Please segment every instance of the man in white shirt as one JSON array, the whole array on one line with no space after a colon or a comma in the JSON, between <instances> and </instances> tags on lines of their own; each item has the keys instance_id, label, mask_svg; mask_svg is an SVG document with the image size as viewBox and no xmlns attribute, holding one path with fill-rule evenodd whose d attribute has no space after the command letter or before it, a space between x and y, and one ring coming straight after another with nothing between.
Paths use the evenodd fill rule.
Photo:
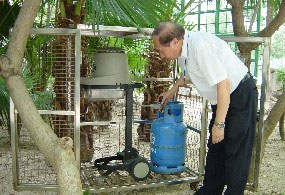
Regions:
<instances>
[{"instance_id":1,"label":"man in white shirt","mask_svg":"<svg viewBox=\"0 0 285 195\"><path fill-rule=\"evenodd\" d=\"M162 58L174 60L178 58L179 64L182 68L184 75L180 77L170 90L162 94L163 97L162 104L166 103L178 91L178 86L193 83L201 95L211 103L213 113L209 128L210 133L206 163L205 174L203 185L195 194L210 195L221 195L226 184L227 188L225 194L234 194L239 195L243 194L248 175L250 161L255 129L257 102L258 93L254 81L247 68L224 41L211 34L200 32L189 32L184 30L182 26L176 24L171 22L164 22L154 29L152 36L155 48L159 53Z\"/></svg>"}]
</instances>

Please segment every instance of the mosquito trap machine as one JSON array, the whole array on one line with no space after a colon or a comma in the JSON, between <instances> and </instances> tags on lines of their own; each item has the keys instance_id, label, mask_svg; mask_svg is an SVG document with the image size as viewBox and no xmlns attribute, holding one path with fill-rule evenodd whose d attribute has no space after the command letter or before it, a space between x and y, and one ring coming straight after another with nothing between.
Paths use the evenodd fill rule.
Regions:
<instances>
[{"instance_id":1,"label":"mosquito trap machine","mask_svg":"<svg viewBox=\"0 0 285 195\"><path fill-rule=\"evenodd\" d=\"M130 173L133 178L138 181L146 179L150 173L150 167L149 163L145 158L141 157L136 149L132 147L132 126L133 104L133 92L134 88L141 88L143 85L139 83L132 84L129 80L128 60L127 55L123 50L115 49L105 49L103 50L96 50L94 58L94 72L91 77L81 78L81 86L84 90L84 96L88 99L116 99L125 98L126 103L125 110L126 119L125 122L125 147L123 151L119 152L114 156L107 157L96 159L94 163L95 169L104 170L103 176L106 176L117 170L124 170Z\"/></svg>"}]
</instances>

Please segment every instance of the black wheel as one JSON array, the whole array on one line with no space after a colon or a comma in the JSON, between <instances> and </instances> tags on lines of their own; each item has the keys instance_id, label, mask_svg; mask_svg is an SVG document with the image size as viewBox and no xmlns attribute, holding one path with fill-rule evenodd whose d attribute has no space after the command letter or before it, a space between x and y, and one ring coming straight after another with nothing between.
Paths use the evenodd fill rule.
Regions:
<instances>
[{"instance_id":1,"label":"black wheel","mask_svg":"<svg viewBox=\"0 0 285 195\"><path fill-rule=\"evenodd\" d=\"M137 181L141 181L146 179L149 176L150 172L150 166L147 160L142 158L138 160L133 163L131 167L130 173L133 178Z\"/></svg>"}]
</instances>

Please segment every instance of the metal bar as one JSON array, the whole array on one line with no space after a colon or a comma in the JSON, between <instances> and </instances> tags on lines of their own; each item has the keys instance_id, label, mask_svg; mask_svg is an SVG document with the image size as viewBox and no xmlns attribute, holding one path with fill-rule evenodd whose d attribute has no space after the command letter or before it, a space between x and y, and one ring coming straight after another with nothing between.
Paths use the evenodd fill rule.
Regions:
<instances>
[{"instance_id":1,"label":"metal bar","mask_svg":"<svg viewBox=\"0 0 285 195\"><path fill-rule=\"evenodd\" d=\"M176 77L178 74L178 60L176 59L173 63L173 78L171 78L173 83L175 83L176 79Z\"/></svg>"},{"instance_id":2,"label":"metal bar","mask_svg":"<svg viewBox=\"0 0 285 195\"><path fill-rule=\"evenodd\" d=\"M76 34L78 31L78 29L74 29L60 28L32 28L31 30L31 34L37 34L54 35L67 35Z\"/></svg>"},{"instance_id":3,"label":"metal bar","mask_svg":"<svg viewBox=\"0 0 285 195\"><path fill-rule=\"evenodd\" d=\"M137 33L131 33L127 34L120 32L111 32L105 31L98 33L100 32L95 32L90 30L86 31L87 30L82 30L81 32L82 36L91 37L108 37L125 38L136 38L145 39L149 39L152 37L149 35L145 35Z\"/></svg>"},{"instance_id":4,"label":"metal bar","mask_svg":"<svg viewBox=\"0 0 285 195\"><path fill-rule=\"evenodd\" d=\"M151 34L153 30L152 28L141 28L141 30L143 33L144 34L139 33L139 31L134 27L111 26L107 26L99 25L99 29L96 25L94 30L91 25L79 24L77 26L78 29L81 29L81 35L84 36L97 37L95 36L106 37L118 37L135 38L139 38L144 39L148 38L149 39Z\"/></svg>"},{"instance_id":5,"label":"metal bar","mask_svg":"<svg viewBox=\"0 0 285 195\"><path fill-rule=\"evenodd\" d=\"M22 184L18 186L17 190L22 191L57 191L58 189L58 185L46 184Z\"/></svg>"},{"instance_id":6,"label":"metal bar","mask_svg":"<svg viewBox=\"0 0 285 195\"><path fill-rule=\"evenodd\" d=\"M108 26L98 25L100 26L95 26L95 31L103 31L120 32L128 32L137 33L139 32L137 28L133 27L114 26ZM91 25L79 24L77 25L77 29L86 30L93 30ZM153 30L153 28L141 28L141 31L147 34L151 34Z\"/></svg>"},{"instance_id":7,"label":"metal bar","mask_svg":"<svg viewBox=\"0 0 285 195\"><path fill-rule=\"evenodd\" d=\"M246 42L257 43L261 43L266 42L264 41L268 38L264 37L244 37L228 36L218 36L218 37L227 42Z\"/></svg>"},{"instance_id":8,"label":"metal bar","mask_svg":"<svg viewBox=\"0 0 285 195\"><path fill-rule=\"evenodd\" d=\"M199 0L198 11L198 31L200 31L201 23L201 0Z\"/></svg>"},{"instance_id":9,"label":"metal bar","mask_svg":"<svg viewBox=\"0 0 285 195\"><path fill-rule=\"evenodd\" d=\"M129 80L134 81L171 81L171 82L175 79L173 78L132 78Z\"/></svg>"},{"instance_id":10,"label":"metal bar","mask_svg":"<svg viewBox=\"0 0 285 195\"><path fill-rule=\"evenodd\" d=\"M255 31L260 32L261 22L261 6L259 6L257 16L257 30Z\"/></svg>"},{"instance_id":11,"label":"metal bar","mask_svg":"<svg viewBox=\"0 0 285 195\"><path fill-rule=\"evenodd\" d=\"M267 68L269 65L269 59L270 53L269 49L270 45L270 38L266 38L266 40L264 44L264 54L263 58L262 75L261 93L260 100L259 120L258 123L258 133L257 142L255 167L254 178L254 189L257 190L259 181L259 176L261 161L261 156L263 141L264 121L265 105L264 105L266 100L267 72Z\"/></svg>"},{"instance_id":12,"label":"metal bar","mask_svg":"<svg viewBox=\"0 0 285 195\"><path fill-rule=\"evenodd\" d=\"M163 186L179 184L184 183L189 183L201 181L201 179L197 177L186 177L184 178L172 180L169 180L157 182L153 182L137 184L132 184L119 186L115 186L108 188L98 188L100 189L92 188L93 187L87 189L92 193L100 193L105 192L120 191L124 190L141 189L148 188L159 187Z\"/></svg>"},{"instance_id":13,"label":"metal bar","mask_svg":"<svg viewBox=\"0 0 285 195\"><path fill-rule=\"evenodd\" d=\"M74 105L75 112L74 129L74 140L75 154L75 158L79 169L80 167L80 76L81 56L81 31L80 29L76 29L77 33L75 35L75 84L74 89L75 87L75 91L74 98L75 96Z\"/></svg>"},{"instance_id":14,"label":"metal bar","mask_svg":"<svg viewBox=\"0 0 285 195\"><path fill-rule=\"evenodd\" d=\"M18 189L17 188L19 184L19 173L18 154L18 131L16 127L16 121L14 104L11 98L10 99L10 120L11 136L11 140L12 158L12 165L13 183L14 189Z\"/></svg>"},{"instance_id":15,"label":"metal bar","mask_svg":"<svg viewBox=\"0 0 285 195\"><path fill-rule=\"evenodd\" d=\"M53 115L75 115L75 112L73 111L55 110L38 110L39 114L46 115L50 115L48 114Z\"/></svg>"},{"instance_id":16,"label":"metal bar","mask_svg":"<svg viewBox=\"0 0 285 195\"><path fill-rule=\"evenodd\" d=\"M81 121L80 126L89 126L87 125L96 126L101 126L115 124L123 124L126 122L122 121L96 121L92 122L82 122Z\"/></svg>"},{"instance_id":17,"label":"metal bar","mask_svg":"<svg viewBox=\"0 0 285 195\"><path fill-rule=\"evenodd\" d=\"M216 4L215 19L215 34L219 34L220 30L219 32L219 28L220 22L219 24L220 20L220 0L216 0Z\"/></svg>"},{"instance_id":18,"label":"metal bar","mask_svg":"<svg viewBox=\"0 0 285 195\"><path fill-rule=\"evenodd\" d=\"M202 109L201 126L200 143L199 160L199 165L198 169L199 177L202 177L204 173L205 168L205 164L206 146L207 133L208 117L208 101L203 98Z\"/></svg>"},{"instance_id":19,"label":"metal bar","mask_svg":"<svg viewBox=\"0 0 285 195\"><path fill-rule=\"evenodd\" d=\"M185 0L181 0L181 10L184 9L185 5Z\"/></svg>"},{"instance_id":20,"label":"metal bar","mask_svg":"<svg viewBox=\"0 0 285 195\"><path fill-rule=\"evenodd\" d=\"M150 124L155 120L134 120L134 123L143 124Z\"/></svg>"},{"instance_id":21,"label":"metal bar","mask_svg":"<svg viewBox=\"0 0 285 195\"><path fill-rule=\"evenodd\" d=\"M126 105L125 110L126 118L126 122L125 131L126 129L125 136L125 143L126 151L132 148L132 124L133 106L133 88L128 88L130 89L126 89ZM129 158L127 157L128 153L126 153L126 155L127 159Z\"/></svg>"},{"instance_id":22,"label":"metal bar","mask_svg":"<svg viewBox=\"0 0 285 195\"><path fill-rule=\"evenodd\" d=\"M259 55L259 47L255 48L255 59L254 63L255 61L254 66L255 64L254 69L254 76L257 77L258 75L258 69Z\"/></svg>"},{"instance_id":23,"label":"metal bar","mask_svg":"<svg viewBox=\"0 0 285 195\"><path fill-rule=\"evenodd\" d=\"M187 125L187 129L188 129L200 134L201 132L202 131L198 129L190 126L191 125Z\"/></svg>"}]
</instances>

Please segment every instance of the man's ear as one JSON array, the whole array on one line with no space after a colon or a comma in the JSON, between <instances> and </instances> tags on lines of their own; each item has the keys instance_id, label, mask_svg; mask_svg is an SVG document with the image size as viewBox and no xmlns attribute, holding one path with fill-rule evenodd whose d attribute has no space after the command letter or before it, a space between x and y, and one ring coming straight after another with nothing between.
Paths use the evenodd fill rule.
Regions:
<instances>
[{"instance_id":1,"label":"man's ear","mask_svg":"<svg viewBox=\"0 0 285 195\"><path fill-rule=\"evenodd\" d=\"M179 41L177 38L174 38L170 43L170 45L177 45Z\"/></svg>"}]
</instances>

